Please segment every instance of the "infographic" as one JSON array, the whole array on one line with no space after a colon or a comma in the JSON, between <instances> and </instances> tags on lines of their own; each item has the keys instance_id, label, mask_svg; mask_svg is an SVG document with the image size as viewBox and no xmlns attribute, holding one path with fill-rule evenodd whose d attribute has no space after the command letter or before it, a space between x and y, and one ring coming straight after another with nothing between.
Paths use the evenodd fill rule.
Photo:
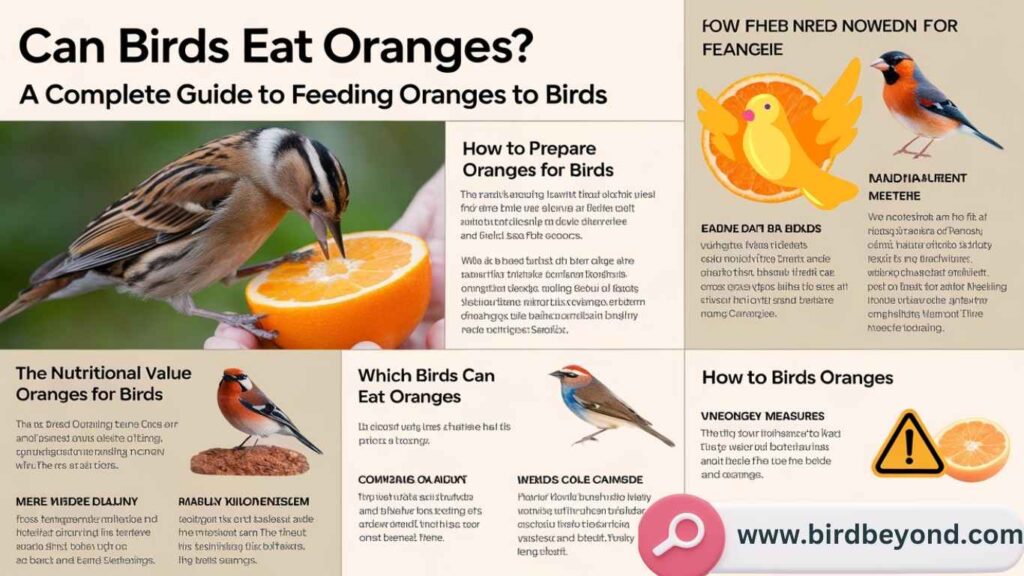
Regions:
<instances>
[{"instance_id":1,"label":"infographic","mask_svg":"<svg viewBox=\"0 0 1024 576\"><path fill-rule=\"evenodd\" d=\"M0 574L16 576L547 575L866 574L1024 574L1024 466L1020 458L1024 370L1023 198L1016 172L1024 145L1024 83L1015 72L1024 39L1015 29L1024 9L1007 0L982 3L661 0L618 6L576 0L486 5L465 0L222 4L187 0L167 5L51 1L6 6L0 19L0 196L0 383L9 411L1 432Z\"/></svg>"}]
</instances>

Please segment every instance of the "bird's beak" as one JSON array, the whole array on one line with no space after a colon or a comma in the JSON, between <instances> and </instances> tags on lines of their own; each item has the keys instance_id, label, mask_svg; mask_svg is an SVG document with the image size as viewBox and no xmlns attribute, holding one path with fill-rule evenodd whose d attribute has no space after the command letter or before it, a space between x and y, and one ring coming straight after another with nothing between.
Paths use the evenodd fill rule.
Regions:
<instances>
[{"instance_id":1,"label":"bird's beak","mask_svg":"<svg viewBox=\"0 0 1024 576\"><path fill-rule=\"evenodd\" d=\"M551 376L559 379L565 376L565 372L564 372L557 370L549 374Z\"/></svg>"},{"instance_id":2,"label":"bird's beak","mask_svg":"<svg viewBox=\"0 0 1024 576\"><path fill-rule=\"evenodd\" d=\"M889 66L883 59L879 58L870 64L870 66L881 71L888 70Z\"/></svg>"},{"instance_id":3,"label":"bird's beak","mask_svg":"<svg viewBox=\"0 0 1024 576\"><path fill-rule=\"evenodd\" d=\"M340 219L336 220L331 220L326 217L312 211L309 216L309 222L325 258L329 260L330 258L328 239L328 232L335 241L339 249L342 258L346 258L345 249L341 228Z\"/></svg>"}]
</instances>

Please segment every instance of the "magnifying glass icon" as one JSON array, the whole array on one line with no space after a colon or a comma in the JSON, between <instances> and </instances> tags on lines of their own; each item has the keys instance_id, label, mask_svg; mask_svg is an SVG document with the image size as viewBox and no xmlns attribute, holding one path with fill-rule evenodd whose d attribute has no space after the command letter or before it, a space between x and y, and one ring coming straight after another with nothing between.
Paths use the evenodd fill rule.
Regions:
<instances>
[{"instance_id":1,"label":"magnifying glass icon","mask_svg":"<svg viewBox=\"0 0 1024 576\"><path fill-rule=\"evenodd\" d=\"M669 526L667 538L662 542L653 548L652 552L657 557L661 557L673 548L690 549L695 547L703 541L705 533L705 526L703 520L695 514L688 512L678 514L674 517ZM696 534L691 539L685 540L680 539L677 533L677 528L682 521L688 521L694 524L697 530Z\"/></svg>"}]
</instances>

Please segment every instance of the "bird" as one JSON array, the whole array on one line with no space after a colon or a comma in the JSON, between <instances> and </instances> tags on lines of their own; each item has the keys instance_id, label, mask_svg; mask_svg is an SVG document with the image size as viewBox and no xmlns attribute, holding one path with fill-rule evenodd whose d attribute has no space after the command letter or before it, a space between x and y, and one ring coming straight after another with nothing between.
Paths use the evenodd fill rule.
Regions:
<instances>
[{"instance_id":1,"label":"bird","mask_svg":"<svg viewBox=\"0 0 1024 576\"><path fill-rule=\"evenodd\" d=\"M598 428L596 432L580 439L573 445L591 441L597 441L597 436L608 430L626 426L635 426L660 440L670 447L675 447L674 442L654 429L650 423L614 394L607 386L580 365L571 364L549 374L560 381L562 401L576 416Z\"/></svg>"},{"instance_id":2,"label":"bird","mask_svg":"<svg viewBox=\"0 0 1024 576\"><path fill-rule=\"evenodd\" d=\"M886 107L899 122L915 134L913 138L892 155L909 154L915 159L931 156L926 152L934 142L956 131L963 132L975 136L1002 151L1003 146L979 130L947 96L926 78L923 72L912 57L902 51L888 51L872 62L871 66L881 71L884 79L883 98ZM915 152L908 148L921 138L928 138L928 143L919 151Z\"/></svg>"},{"instance_id":3,"label":"bird","mask_svg":"<svg viewBox=\"0 0 1024 576\"><path fill-rule=\"evenodd\" d=\"M767 180L785 187L797 187L817 206L826 209L831 209L856 196L858 189L855 184L828 173L810 159L798 141L790 125L783 105L776 96L769 94L759 94L748 101L745 108L744 117L748 124L743 136L743 151L754 170Z\"/></svg>"},{"instance_id":4,"label":"bird","mask_svg":"<svg viewBox=\"0 0 1024 576\"><path fill-rule=\"evenodd\" d=\"M703 126L711 135L711 144L720 153L731 160L738 161L741 153L754 171L764 179L785 189L798 189L817 209L830 210L855 197L859 191L856 185L828 173L825 168L830 168L835 158L853 142L857 134L856 123L862 110L862 97L853 97L859 80L860 62L857 58L851 60L827 94L813 105L799 137L792 127L785 106L802 107L807 106L803 99L794 102L790 98L785 105L771 92L757 93L747 99L742 113L737 116L704 90L698 90L698 98L704 108L697 114ZM807 148L812 146L822 151L826 161L817 163L807 154ZM741 145L737 151L731 141ZM770 89L771 83L760 83Z\"/></svg>"},{"instance_id":5,"label":"bird","mask_svg":"<svg viewBox=\"0 0 1024 576\"><path fill-rule=\"evenodd\" d=\"M109 286L144 299L164 300L181 314L209 319L246 330L263 339L273 340L277 333L259 328L260 315L223 313L201 309L193 302L192 294L217 282L228 284L286 262L300 261L312 257L312 251L300 251L260 264L242 267L271 234L290 209L308 219L324 257L330 259L328 233L345 258L341 219L349 204L348 178L339 160L323 144L288 128L271 127L247 130L210 141L158 170L96 216L64 251L38 267L16 299L0 311L0 323L43 301L71 297Z\"/></svg>"},{"instance_id":6,"label":"bird","mask_svg":"<svg viewBox=\"0 0 1024 576\"><path fill-rule=\"evenodd\" d=\"M277 434L295 437L298 441L317 454L324 453L301 433L291 419L256 386L244 371L238 368L229 368L224 370L218 389L217 399L220 410L225 419L235 428L248 435L236 449L242 449L250 438L256 436L255 446L261 438Z\"/></svg>"}]
</instances>

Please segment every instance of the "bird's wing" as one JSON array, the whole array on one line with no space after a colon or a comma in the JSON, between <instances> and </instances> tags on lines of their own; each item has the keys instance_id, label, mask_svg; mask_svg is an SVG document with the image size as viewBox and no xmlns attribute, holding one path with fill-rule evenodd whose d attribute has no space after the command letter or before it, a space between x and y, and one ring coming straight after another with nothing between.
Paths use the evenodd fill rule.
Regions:
<instances>
[{"instance_id":1,"label":"bird's wing","mask_svg":"<svg viewBox=\"0 0 1024 576\"><path fill-rule=\"evenodd\" d=\"M614 394L600 381L594 380L589 384L575 390L575 397L584 407L595 412L630 422L635 422L649 425L650 423L644 419L634 410Z\"/></svg>"},{"instance_id":2,"label":"bird's wing","mask_svg":"<svg viewBox=\"0 0 1024 576\"><path fill-rule=\"evenodd\" d=\"M34 281L39 282L75 272L98 268L136 255L194 232L207 223L224 200L234 191L236 186L245 183L234 171L204 163L179 161L168 165L139 185L130 193L111 205L87 225L82 233L71 245L64 259L59 264L47 263L34 277Z\"/></svg>"},{"instance_id":3,"label":"bird's wing","mask_svg":"<svg viewBox=\"0 0 1024 576\"><path fill-rule=\"evenodd\" d=\"M240 395L239 401L245 408L251 411L273 420L289 429L295 429L295 425L287 415L264 394L258 388L254 388Z\"/></svg>"},{"instance_id":4,"label":"bird's wing","mask_svg":"<svg viewBox=\"0 0 1024 576\"><path fill-rule=\"evenodd\" d=\"M930 112L955 120L971 128L976 130L973 125L953 101L915 69L916 90L915 95L920 106Z\"/></svg>"},{"instance_id":5,"label":"bird's wing","mask_svg":"<svg viewBox=\"0 0 1024 576\"><path fill-rule=\"evenodd\" d=\"M702 89L698 89L697 96L704 109L698 110L698 117L703 127L711 133L711 143L717 150L731 160L736 160L736 154L729 142L728 138L736 135L739 131L740 125L739 120L712 96Z\"/></svg>"},{"instance_id":6,"label":"bird's wing","mask_svg":"<svg viewBox=\"0 0 1024 576\"><path fill-rule=\"evenodd\" d=\"M816 136L816 143L820 145L831 144L830 154L833 158L851 144L856 136L857 130L854 126L862 112L862 96L853 97L860 77L860 59L853 58L833 86L812 111L813 118L824 123Z\"/></svg>"}]
</instances>

